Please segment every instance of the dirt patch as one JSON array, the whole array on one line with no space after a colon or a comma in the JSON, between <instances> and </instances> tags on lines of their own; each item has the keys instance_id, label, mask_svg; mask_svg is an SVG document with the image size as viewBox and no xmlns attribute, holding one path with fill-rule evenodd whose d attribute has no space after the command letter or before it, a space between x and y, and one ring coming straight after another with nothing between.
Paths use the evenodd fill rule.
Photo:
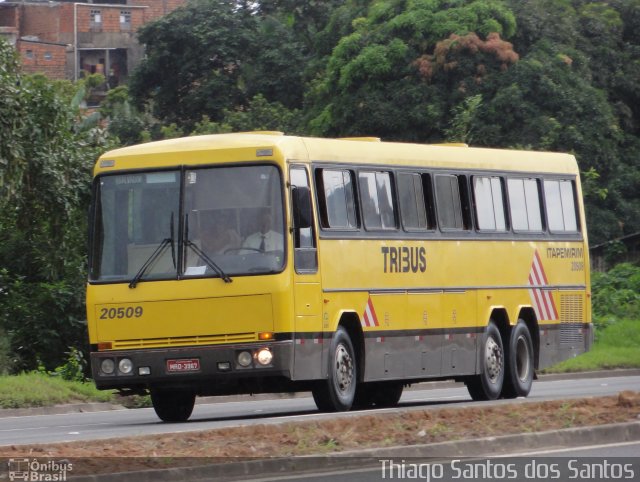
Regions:
<instances>
[{"instance_id":1,"label":"dirt patch","mask_svg":"<svg viewBox=\"0 0 640 482\"><path fill-rule=\"evenodd\" d=\"M137 470L147 468L164 468L229 460L333 453L350 450L433 443L473 438L542 431L634 421L640 419L640 393L627 391L617 396L534 403L403 411L368 415L365 411L360 415L332 420L294 422L127 438L52 444L0 447L0 457L40 457L93 459L74 470L74 474ZM110 458L113 463L103 463Z\"/></svg>"}]
</instances>

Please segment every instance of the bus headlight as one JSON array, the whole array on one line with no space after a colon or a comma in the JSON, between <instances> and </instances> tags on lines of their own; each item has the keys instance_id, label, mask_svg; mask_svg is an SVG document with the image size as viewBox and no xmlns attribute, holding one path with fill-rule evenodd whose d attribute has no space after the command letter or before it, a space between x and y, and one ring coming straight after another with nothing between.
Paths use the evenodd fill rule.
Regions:
<instances>
[{"instance_id":1,"label":"bus headlight","mask_svg":"<svg viewBox=\"0 0 640 482\"><path fill-rule=\"evenodd\" d=\"M256 360L257 358L258 363L264 366L268 365L272 362L273 356L272 352L267 348L263 348L258 351L256 355Z\"/></svg>"},{"instance_id":2,"label":"bus headlight","mask_svg":"<svg viewBox=\"0 0 640 482\"><path fill-rule=\"evenodd\" d=\"M237 359L239 365L243 367L247 367L251 365L252 361L252 356L250 352L248 351L243 351L238 354Z\"/></svg>"},{"instance_id":3,"label":"bus headlight","mask_svg":"<svg viewBox=\"0 0 640 482\"><path fill-rule=\"evenodd\" d=\"M131 360L127 358L124 358L119 361L118 366L118 370L123 374L129 374L132 372L133 368L133 364Z\"/></svg>"},{"instance_id":4,"label":"bus headlight","mask_svg":"<svg viewBox=\"0 0 640 482\"><path fill-rule=\"evenodd\" d=\"M115 368L115 364L114 360L109 358L104 358L106 359L102 359L100 366L101 372L105 374L110 375L114 373Z\"/></svg>"}]
</instances>

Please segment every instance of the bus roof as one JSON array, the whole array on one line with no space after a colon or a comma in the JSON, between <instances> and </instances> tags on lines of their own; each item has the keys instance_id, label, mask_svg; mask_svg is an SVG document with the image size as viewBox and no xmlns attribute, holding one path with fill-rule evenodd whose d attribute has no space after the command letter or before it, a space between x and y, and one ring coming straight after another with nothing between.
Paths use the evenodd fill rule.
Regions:
<instances>
[{"instance_id":1,"label":"bus roof","mask_svg":"<svg viewBox=\"0 0 640 482\"><path fill-rule=\"evenodd\" d=\"M378 165L397 165L423 167L559 173L579 174L575 157L569 154L561 153L467 147L463 144L437 144L433 145L395 142L372 142L376 138L359 138L333 139L287 136L279 132L251 132L197 136L153 142L126 147L107 152L101 156L96 165L94 174L116 170L203 164L222 162L254 161L260 158L318 162L351 163ZM208 153L215 153L215 160Z\"/></svg>"}]
</instances>

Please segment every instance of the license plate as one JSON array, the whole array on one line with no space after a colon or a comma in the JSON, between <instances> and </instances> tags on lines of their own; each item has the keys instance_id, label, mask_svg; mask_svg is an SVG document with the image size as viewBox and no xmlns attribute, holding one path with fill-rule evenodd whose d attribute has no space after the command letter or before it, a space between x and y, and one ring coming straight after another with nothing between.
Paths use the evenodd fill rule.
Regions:
<instances>
[{"instance_id":1,"label":"license plate","mask_svg":"<svg viewBox=\"0 0 640 482\"><path fill-rule=\"evenodd\" d=\"M168 372L181 372L200 371L200 359L174 359L172 360L167 360L166 366Z\"/></svg>"}]
</instances>

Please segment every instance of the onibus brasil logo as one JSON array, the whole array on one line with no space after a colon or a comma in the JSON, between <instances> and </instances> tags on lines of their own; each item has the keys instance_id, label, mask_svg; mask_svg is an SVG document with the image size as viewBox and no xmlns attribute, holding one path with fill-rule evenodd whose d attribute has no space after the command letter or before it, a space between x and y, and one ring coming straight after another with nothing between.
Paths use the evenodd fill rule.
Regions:
<instances>
[{"instance_id":1,"label":"onibus brasil logo","mask_svg":"<svg viewBox=\"0 0 640 482\"><path fill-rule=\"evenodd\" d=\"M72 471L73 467L72 463L66 460L58 461L51 460L41 461L37 459L21 458L10 458L8 461L9 481L16 481L51 482L63 482L67 480L67 474Z\"/></svg>"}]
</instances>

